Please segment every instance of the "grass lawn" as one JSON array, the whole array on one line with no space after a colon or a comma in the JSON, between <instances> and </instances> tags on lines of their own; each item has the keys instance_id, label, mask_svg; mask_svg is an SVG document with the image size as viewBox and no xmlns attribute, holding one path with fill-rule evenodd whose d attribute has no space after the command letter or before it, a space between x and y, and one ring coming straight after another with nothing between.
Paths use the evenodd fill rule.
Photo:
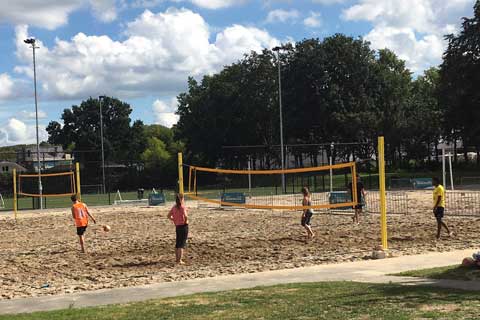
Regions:
<instances>
[{"instance_id":1,"label":"grass lawn","mask_svg":"<svg viewBox=\"0 0 480 320\"><path fill-rule=\"evenodd\" d=\"M0 319L33 319L38 320L47 319L51 320L60 319L133 319L137 320L146 319L271 319L279 320L286 319L478 319L479 300L478 293L420 286L404 286L392 284L369 284L349 282L327 282L321 283L283 285L214 293L201 294L114 306L67 310L11 316L0 316Z\"/></svg>"},{"instance_id":2,"label":"grass lawn","mask_svg":"<svg viewBox=\"0 0 480 320\"><path fill-rule=\"evenodd\" d=\"M463 280L467 281L476 280L480 280L480 269L477 267L466 267L459 265L452 265L454 266L438 267L429 269L425 269L408 271L392 275L399 276L421 277L423 278L440 279Z\"/></svg>"}]
</instances>

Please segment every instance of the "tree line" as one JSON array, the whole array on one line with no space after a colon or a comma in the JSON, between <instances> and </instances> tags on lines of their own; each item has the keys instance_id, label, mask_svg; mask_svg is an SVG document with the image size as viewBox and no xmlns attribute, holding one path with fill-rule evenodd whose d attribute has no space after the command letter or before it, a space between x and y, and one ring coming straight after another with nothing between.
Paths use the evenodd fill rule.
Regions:
<instances>
[{"instance_id":1,"label":"tree line","mask_svg":"<svg viewBox=\"0 0 480 320\"><path fill-rule=\"evenodd\" d=\"M252 52L236 63L227 66L217 74L204 76L202 80L188 79L188 90L178 96L180 119L175 129L177 137L183 141L192 161L214 166L225 161L222 146L275 145L280 144L277 62L281 67L284 138L287 144L315 144L329 142L356 142L366 146L363 150L345 150L355 157L368 158L373 154L377 137L383 134L387 143L386 154L390 164L396 167L423 167L438 164L440 142L449 142L456 146L461 145L467 161L467 150L477 152L477 166L480 160L480 80L480 0L475 3L473 18L465 18L459 34L446 36L448 46L440 66L428 69L422 75L414 75L390 49L372 50L369 43L361 39L338 34L322 39L309 39L283 46L278 63L275 53L267 49L260 53ZM278 151L271 153L271 160L278 164ZM313 148L310 153L318 152Z\"/></svg>"},{"instance_id":2,"label":"tree line","mask_svg":"<svg viewBox=\"0 0 480 320\"><path fill-rule=\"evenodd\" d=\"M404 168L436 166L439 159L439 143L446 142L463 146L462 152L473 150L477 155L476 166L480 165L480 45L480 0L476 1L473 18L464 18L460 33L446 36L448 43L441 65L427 70L421 75L413 75L403 60L387 49L374 51L366 40L338 34L321 39L307 39L283 46L278 62L275 52L266 48L260 53L252 52L233 64L226 66L219 72L199 79L189 78L187 90L177 96L179 122L171 129L158 125L146 125L141 121L130 121L131 106L117 99L108 97L103 101L104 138L106 159L112 162L124 161L133 174L120 177L129 183L138 179L157 179L173 185L176 180L176 152L183 151L188 162L212 167L216 166L245 167L246 157L261 158L263 168L280 163L278 147L280 142L279 121L278 63L280 63L283 107L283 123L285 144L291 145L331 143L359 143L360 148L342 150L344 156L367 159L374 155L377 136L384 135L386 143L386 155L390 165ZM48 125L49 143L62 145L75 153L78 160L98 169L100 143L99 126L99 100L91 98L64 110L61 117L63 124L53 121ZM234 157L224 150L224 146L263 146L260 157L257 148ZM298 152L295 156L317 158L319 149L312 148Z\"/></svg>"}]
</instances>

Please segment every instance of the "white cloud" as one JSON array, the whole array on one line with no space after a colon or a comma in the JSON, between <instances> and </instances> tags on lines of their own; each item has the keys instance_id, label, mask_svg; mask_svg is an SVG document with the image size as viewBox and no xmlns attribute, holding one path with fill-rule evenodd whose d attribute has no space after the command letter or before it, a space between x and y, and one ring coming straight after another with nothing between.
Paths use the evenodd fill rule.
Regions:
<instances>
[{"instance_id":1,"label":"white cloud","mask_svg":"<svg viewBox=\"0 0 480 320\"><path fill-rule=\"evenodd\" d=\"M396 53L402 59L406 61L411 71L419 73L433 65L440 65L442 55L445 48L443 39L439 36L431 34L418 38L412 29L408 28L400 28L384 27L382 28L374 28L364 39L370 41L374 49L379 49L388 48Z\"/></svg>"},{"instance_id":2,"label":"white cloud","mask_svg":"<svg viewBox=\"0 0 480 320\"><path fill-rule=\"evenodd\" d=\"M229 7L235 5L241 4L241 3L245 1L239 0L190 0L192 3L200 7L210 9L217 9Z\"/></svg>"},{"instance_id":3,"label":"white cloud","mask_svg":"<svg viewBox=\"0 0 480 320\"><path fill-rule=\"evenodd\" d=\"M342 17L347 20L358 21L369 21L373 24L373 28L364 38L371 42L373 48L378 49L389 48L407 62L407 66L414 72L420 72L425 69L441 62L442 53L446 47L446 42L443 38L443 34L455 32L461 22L461 16L466 13L465 10L470 10L476 0L451 0L447 1L429 0L386 0L382 1L372 0L361 0L356 4L343 11Z\"/></svg>"},{"instance_id":4,"label":"white cloud","mask_svg":"<svg viewBox=\"0 0 480 320\"><path fill-rule=\"evenodd\" d=\"M339 3L342 3L346 1L344 0L312 0L313 3L318 3L324 5L331 5Z\"/></svg>"},{"instance_id":5,"label":"white cloud","mask_svg":"<svg viewBox=\"0 0 480 320\"><path fill-rule=\"evenodd\" d=\"M272 37L267 31L252 27L247 27L240 25L235 25L227 28L216 36L215 47L215 51L220 61L235 61L243 55L252 51L260 52L265 48L272 48L280 44L278 40ZM217 64L217 68L222 66L225 64Z\"/></svg>"},{"instance_id":6,"label":"white cloud","mask_svg":"<svg viewBox=\"0 0 480 320\"><path fill-rule=\"evenodd\" d=\"M28 24L52 30L67 23L69 14L75 10L79 9L82 5L84 1L82 0L43 0L40 5L39 1L33 0L17 0L13 1L0 1L0 22L4 22L16 24Z\"/></svg>"},{"instance_id":7,"label":"white cloud","mask_svg":"<svg viewBox=\"0 0 480 320\"><path fill-rule=\"evenodd\" d=\"M13 82L11 78L8 74L4 73L0 75L0 100L3 100L8 98L12 96L13 92L12 93L13 87Z\"/></svg>"},{"instance_id":8,"label":"white cloud","mask_svg":"<svg viewBox=\"0 0 480 320\"><path fill-rule=\"evenodd\" d=\"M36 0L16 0L12 1L0 1L0 23L24 24L52 30L64 25L68 23L68 16L75 11L90 6L92 8L94 15L104 22L110 22L116 19L116 0L44 0L40 1Z\"/></svg>"},{"instance_id":9,"label":"white cloud","mask_svg":"<svg viewBox=\"0 0 480 320\"><path fill-rule=\"evenodd\" d=\"M20 113L23 119L35 119L36 117L36 113L33 111L22 110ZM40 110L38 112L38 118L41 119L46 118L47 116L47 115L44 111Z\"/></svg>"},{"instance_id":10,"label":"white cloud","mask_svg":"<svg viewBox=\"0 0 480 320\"><path fill-rule=\"evenodd\" d=\"M267 23L274 23L279 22L284 23L288 21L294 22L298 19L300 15L298 11L293 9L294 10L289 10L277 9L269 12L265 21Z\"/></svg>"},{"instance_id":11,"label":"white cloud","mask_svg":"<svg viewBox=\"0 0 480 320\"><path fill-rule=\"evenodd\" d=\"M178 122L179 116L175 114L177 107L177 98L173 98L167 102L159 100L158 99L154 102L152 107L155 119L155 123L171 128L175 124Z\"/></svg>"},{"instance_id":12,"label":"white cloud","mask_svg":"<svg viewBox=\"0 0 480 320\"><path fill-rule=\"evenodd\" d=\"M150 8L155 7L165 2L167 0L136 0L130 3L133 8Z\"/></svg>"},{"instance_id":13,"label":"white cloud","mask_svg":"<svg viewBox=\"0 0 480 320\"><path fill-rule=\"evenodd\" d=\"M154 90L161 95L173 95L185 89L187 76L199 76L217 71L225 65L235 61L252 50L257 51L277 45L279 42L266 31L257 28L234 25L225 29L216 35L214 43L209 41L211 37L209 26L201 16L189 10L171 8L164 12L154 13L147 10L133 21L126 24L125 41L116 41L106 36L89 36L79 32L70 41L57 39L51 49L38 40L37 61L37 79L41 85L42 93L50 98L84 98L88 96L96 96L100 92L121 98L136 97ZM31 49L22 42L28 35L28 27L19 25L16 30L17 57L26 64L15 67L15 72L32 77Z\"/></svg>"},{"instance_id":14,"label":"white cloud","mask_svg":"<svg viewBox=\"0 0 480 320\"><path fill-rule=\"evenodd\" d=\"M0 130L0 146L10 145L17 144L29 144L36 143L36 125L29 125L15 118L10 118L7 123L3 124ZM48 139L48 135L44 128L39 128L39 141L45 141Z\"/></svg>"},{"instance_id":15,"label":"white cloud","mask_svg":"<svg viewBox=\"0 0 480 320\"><path fill-rule=\"evenodd\" d=\"M111 22L117 19L117 13L116 0L90 0L90 3L92 7L94 15L100 20L104 22Z\"/></svg>"},{"instance_id":16,"label":"white cloud","mask_svg":"<svg viewBox=\"0 0 480 320\"><path fill-rule=\"evenodd\" d=\"M229 7L236 5L241 5L249 0L134 0L130 5L135 8L152 8L168 2L174 3L189 2L199 7L212 10L221 9Z\"/></svg>"},{"instance_id":17,"label":"white cloud","mask_svg":"<svg viewBox=\"0 0 480 320\"><path fill-rule=\"evenodd\" d=\"M317 12L310 12L309 16L306 18L305 18L303 22L306 27L313 28L318 28L322 26L321 14Z\"/></svg>"}]
</instances>

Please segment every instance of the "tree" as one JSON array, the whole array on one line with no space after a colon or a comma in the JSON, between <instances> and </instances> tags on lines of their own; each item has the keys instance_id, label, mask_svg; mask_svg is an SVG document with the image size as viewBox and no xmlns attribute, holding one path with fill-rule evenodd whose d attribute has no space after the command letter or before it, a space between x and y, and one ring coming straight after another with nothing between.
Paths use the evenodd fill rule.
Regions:
<instances>
[{"instance_id":1,"label":"tree","mask_svg":"<svg viewBox=\"0 0 480 320\"><path fill-rule=\"evenodd\" d=\"M401 60L391 51L387 49L379 50L379 56L374 69L374 76L371 83L373 85L375 93L375 107L378 113L378 126L377 135L383 135L387 141L386 152L386 156L395 164L400 164L402 157L402 128L406 128L406 118L405 109L409 100L411 84L411 73L405 66L405 62Z\"/></svg>"},{"instance_id":2,"label":"tree","mask_svg":"<svg viewBox=\"0 0 480 320\"><path fill-rule=\"evenodd\" d=\"M166 149L166 144L159 139L155 137L150 137L152 138L148 138L148 142L146 150L141 154L141 158L146 164L146 168L160 168L170 159L171 155Z\"/></svg>"},{"instance_id":3,"label":"tree","mask_svg":"<svg viewBox=\"0 0 480 320\"><path fill-rule=\"evenodd\" d=\"M467 155L468 147L474 147L477 153L477 165L480 165L480 127L477 120L480 119L480 0L477 0L474 6L474 18L464 18L461 32L457 35L451 34L447 36L448 46L443 58L443 62L440 68L440 77L439 100L442 106L445 110L445 123L444 121L445 134L450 140L461 139L464 146L465 159L468 159Z\"/></svg>"},{"instance_id":4,"label":"tree","mask_svg":"<svg viewBox=\"0 0 480 320\"><path fill-rule=\"evenodd\" d=\"M402 142L405 147L405 151L408 159L415 160L416 165L420 163L426 158L431 159L431 145L437 146L442 134L442 122L444 115L437 98L437 93L439 82L439 69L433 67L427 70L412 83L411 95L405 109L405 125L402 131Z\"/></svg>"},{"instance_id":5,"label":"tree","mask_svg":"<svg viewBox=\"0 0 480 320\"><path fill-rule=\"evenodd\" d=\"M214 167L224 154L222 146L230 145L270 145L278 143L278 105L276 97L276 76L272 51L265 50L262 54L252 53L241 61L226 67L218 74L204 77L200 83L191 77L188 82L188 92L183 93L178 96L179 105L177 113L181 117L175 129L176 138L184 140L188 151L187 158L194 162ZM222 159L229 161L233 159Z\"/></svg>"},{"instance_id":6,"label":"tree","mask_svg":"<svg viewBox=\"0 0 480 320\"><path fill-rule=\"evenodd\" d=\"M54 144L61 144L65 149L74 142L75 148L76 156L85 161L99 161L101 157L100 148L101 144L100 129L99 99L90 98L82 102L79 106L75 105L70 109L65 109L61 117L63 121L63 125L55 121L50 122L46 129L49 135L48 142ZM134 125L134 129L137 133L133 134L130 125L130 114L132 111L130 105L114 98L106 97L102 103L103 129L104 137L105 157L110 160L121 159L125 159L132 149L132 144L138 145L133 148L138 149L139 141L131 141L134 136L140 139L144 139L138 133L143 124L139 121ZM79 153L82 151L88 151L88 153Z\"/></svg>"}]
</instances>

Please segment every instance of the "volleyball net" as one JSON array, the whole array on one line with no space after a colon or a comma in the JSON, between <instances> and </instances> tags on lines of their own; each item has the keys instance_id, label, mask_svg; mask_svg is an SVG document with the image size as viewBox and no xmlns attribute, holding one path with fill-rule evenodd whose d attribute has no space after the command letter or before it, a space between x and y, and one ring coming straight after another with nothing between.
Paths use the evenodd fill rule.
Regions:
<instances>
[{"instance_id":1,"label":"volleyball net","mask_svg":"<svg viewBox=\"0 0 480 320\"><path fill-rule=\"evenodd\" d=\"M35 197L59 197L70 196L77 193L75 181L75 172L71 171L67 172L56 173L26 174L18 174L18 189L17 194L22 196ZM39 187L39 177L42 182L42 193L40 196Z\"/></svg>"},{"instance_id":2,"label":"volleyball net","mask_svg":"<svg viewBox=\"0 0 480 320\"><path fill-rule=\"evenodd\" d=\"M291 210L336 208L357 205L357 199L356 167L355 162L348 162L339 164L323 166L291 169L259 170L249 169L245 170L209 168L191 165L182 165L188 169L188 176L185 180L185 195L193 200L223 206L256 209L272 209ZM334 190L347 192L350 197L345 197L340 201L332 202L330 198L325 196L320 190L325 188L325 184ZM301 191L303 187L309 188L312 202L310 206L302 206L303 197Z\"/></svg>"}]
</instances>

